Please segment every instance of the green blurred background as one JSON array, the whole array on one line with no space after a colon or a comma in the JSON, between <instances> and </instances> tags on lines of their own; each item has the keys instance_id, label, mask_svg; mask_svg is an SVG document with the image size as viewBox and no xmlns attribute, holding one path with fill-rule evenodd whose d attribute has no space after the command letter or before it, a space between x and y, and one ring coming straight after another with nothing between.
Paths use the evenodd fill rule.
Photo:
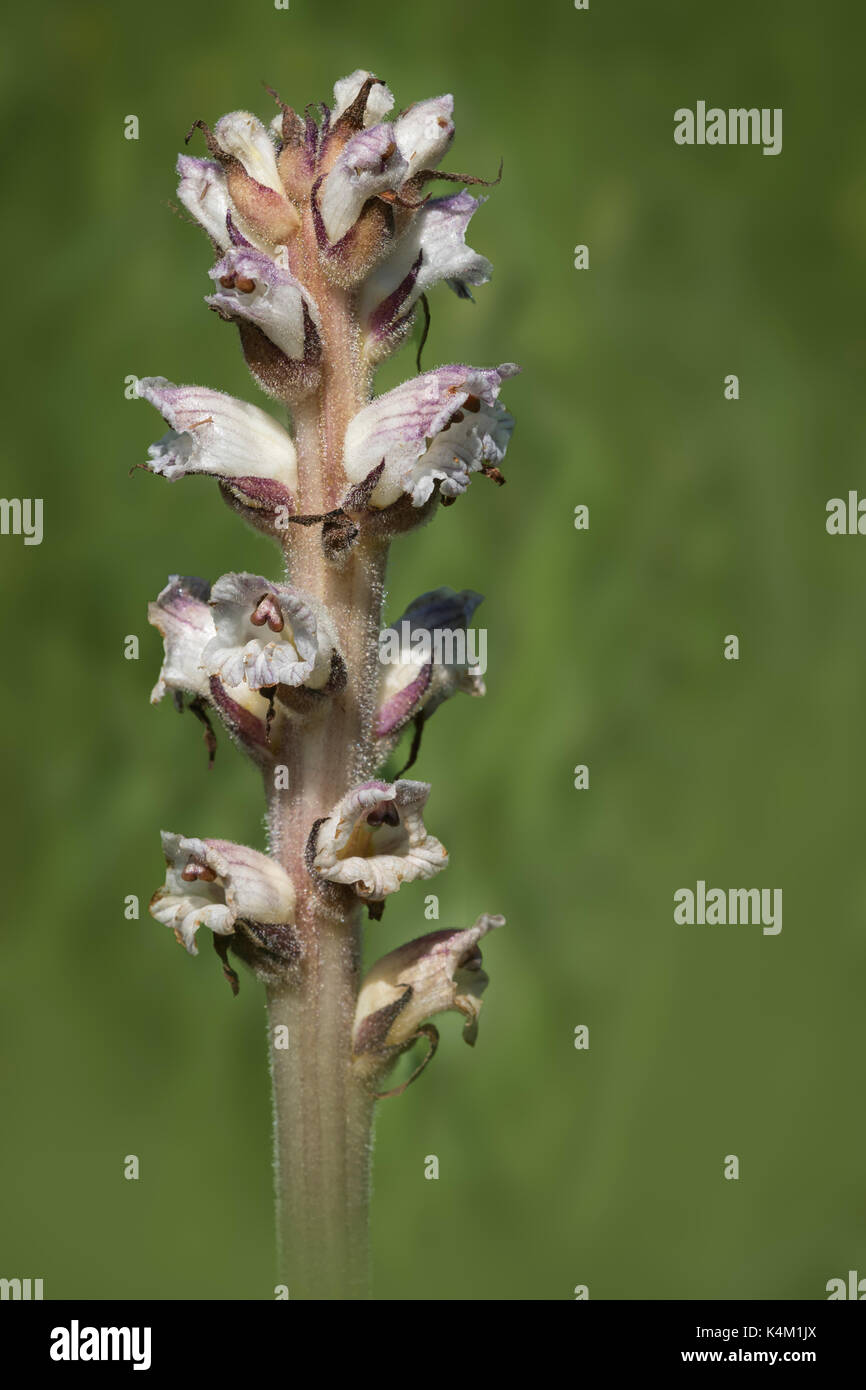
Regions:
<instances>
[{"instance_id":1,"label":"green blurred background","mask_svg":"<svg viewBox=\"0 0 866 1390\"><path fill-rule=\"evenodd\" d=\"M161 653L144 611L169 574L277 569L270 544L238 524L210 484L126 476L162 429L150 407L123 399L127 373L198 381L259 402L231 329L206 310L208 243L174 214L174 159L190 122L242 106L270 115L264 80L300 107L359 65L385 76L401 105L446 90L456 94L458 131L449 167L504 178L473 223L470 242L496 265L474 307L438 290L424 363L521 361L525 371L503 394L518 420L502 491L476 481L465 499L393 550L388 615L439 583L482 590L490 645L487 701L454 700L429 726L416 775L434 780L427 823L449 846L453 866L437 882L443 926L499 910L510 922L485 951L492 981L474 1054L449 1016L436 1063L404 1097L380 1106L373 1201L377 1298L568 1299L580 1283L596 1298L823 1298L826 1280L866 1266L863 1074L866 540L826 536L825 502L865 483L863 397L866 200L861 6L851 3L602 3L443 0L425 7L291 0L291 9L189 0L120 7L52 2L7 17L2 72L6 215L3 494L45 498L44 544L2 537L4 695L1 1276L43 1277L46 1297L270 1298L272 1293L269 1105L262 998L250 976L233 1002L210 950L190 960L151 919L124 920L124 895L147 897L162 880L159 827L264 845L259 780L225 741L209 774L197 724L147 700ZM673 110L697 103L784 108L784 153L675 146ZM714 885L784 888L784 931L674 926L673 892L701 878ZM407 888L367 935L375 956L424 930L423 888ZM385 387L413 371L406 352L382 373ZM724 634L740 635L740 662L722 660ZM123 1180L124 1155L140 1156L141 1181ZM574 244L590 245L590 270L573 270ZM573 790L574 764L590 765L590 790ZM740 375L741 400L723 400L723 377ZM123 659L124 635L140 635L141 660ZM724 1155L740 1156L740 1181L723 1179ZM590 531L573 530L576 504L590 505ZM140 140L123 139L125 115L140 117ZM440 1157L439 1181L423 1178L428 1154ZM590 1026L589 1051L572 1046L580 1023Z\"/></svg>"}]
</instances>

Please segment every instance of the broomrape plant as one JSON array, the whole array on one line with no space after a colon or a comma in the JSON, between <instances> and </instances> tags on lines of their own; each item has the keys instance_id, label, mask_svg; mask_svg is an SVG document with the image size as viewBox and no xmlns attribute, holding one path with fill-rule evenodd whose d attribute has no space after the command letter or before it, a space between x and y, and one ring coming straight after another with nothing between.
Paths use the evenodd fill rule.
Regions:
<instances>
[{"instance_id":1,"label":"broomrape plant","mask_svg":"<svg viewBox=\"0 0 866 1390\"><path fill-rule=\"evenodd\" d=\"M299 115L277 97L279 113L268 129L247 111L227 114L212 129L197 120L210 157L179 156L179 199L210 237L216 259L207 305L238 328L245 359L258 386L291 413L291 433L264 410L211 389L146 377L136 388L169 425L142 467L173 481L192 473L212 476L232 510L280 543L286 566L282 579L232 572L214 580L173 576L148 611L166 649L152 701L171 695L201 719L212 760L217 722L261 769L267 801L268 853L225 841L162 833L167 875L149 910L195 956L202 927L208 930L235 994L239 983L231 958L244 962L266 986L274 1102L280 1270L292 1297L356 1298L366 1293L371 1137L375 1100L406 1088L386 1083L396 1060L420 1042L426 1050L410 1081L427 1064L439 1040L432 1016L449 1009L463 1014L465 1041L474 1044L484 986L479 941L504 919L484 914L471 927L435 931L388 953L361 980L361 917L380 918L388 896L447 867L447 848L426 828L427 783L376 777L406 730L414 729L409 770L425 719L456 690L484 694L482 676L460 656L465 644L433 641L441 629L462 638L481 595L444 589L423 595L406 612L414 633L431 638L408 646L387 629L395 655L383 664L380 635L386 563L391 539L417 528L464 493L476 473L496 481L514 422L499 400L500 387L518 368L446 365L420 374L383 395L372 396L374 368L406 340L429 291L442 282L464 299L490 276L491 265L464 242L468 224L482 201L464 191L432 198L427 186L437 178L471 186L483 180L437 170L454 135L451 95L420 102L389 121L394 98L382 80L360 70L336 83L333 102Z\"/></svg>"}]
</instances>

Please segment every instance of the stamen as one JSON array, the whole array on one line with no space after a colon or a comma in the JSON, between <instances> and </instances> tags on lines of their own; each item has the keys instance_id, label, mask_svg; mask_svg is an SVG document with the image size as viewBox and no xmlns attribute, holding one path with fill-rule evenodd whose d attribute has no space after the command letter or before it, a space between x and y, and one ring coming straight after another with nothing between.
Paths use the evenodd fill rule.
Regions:
<instances>
[{"instance_id":1,"label":"stamen","mask_svg":"<svg viewBox=\"0 0 866 1390\"><path fill-rule=\"evenodd\" d=\"M217 877L216 873L209 866L191 858L187 863L181 874L182 881L191 882L198 880L209 882L215 881Z\"/></svg>"},{"instance_id":2,"label":"stamen","mask_svg":"<svg viewBox=\"0 0 866 1390\"><path fill-rule=\"evenodd\" d=\"M266 624L274 632L279 632L283 630L285 625L282 613L278 602L273 594L265 594L260 599L250 617L251 623L257 627L262 627Z\"/></svg>"}]
</instances>

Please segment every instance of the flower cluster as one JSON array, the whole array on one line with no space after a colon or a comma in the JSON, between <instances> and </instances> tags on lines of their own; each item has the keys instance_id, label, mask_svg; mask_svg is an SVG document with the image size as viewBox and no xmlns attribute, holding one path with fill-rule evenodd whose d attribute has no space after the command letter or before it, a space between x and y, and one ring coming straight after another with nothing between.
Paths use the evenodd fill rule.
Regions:
<instances>
[{"instance_id":1,"label":"flower cluster","mask_svg":"<svg viewBox=\"0 0 866 1390\"><path fill-rule=\"evenodd\" d=\"M293 882L276 857L228 842L162 835L168 874L150 909L194 955L198 928L210 928L228 976L227 945L267 980L300 970L308 944L295 918L308 894L368 907L372 917L403 884L431 878L448 864L447 851L424 825L427 783L376 778L408 724L421 725L453 692L485 693L481 675L461 656L444 659L401 641L399 632L465 631L482 596L444 588L422 595L382 637L394 637L395 656L385 665L357 654L345 605L333 606L327 574L354 564L353 547L366 541L379 547L464 493L476 473L498 482L514 422L498 397L516 366L440 365L377 397L370 392L374 369L406 340L430 290L442 282L462 299L490 278L491 264L465 243L469 223L484 201L465 190L483 179L439 170L455 134L451 96L421 101L390 120L395 99L383 81L360 69L335 84L333 102L299 114L277 97L278 114L268 126L246 111L231 112L211 128L197 120L209 157L179 156L179 202L208 235L215 254L205 303L219 318L236 326L249 372L268 397L295 413L312 410L314 447L339 424L328 510L309 506L310 445L267 410L211 389L143 376L136 393L159 410L168 428L140 466L173 482L192 473L214 477L227 504L282 545L288 573L283 581L235 571L213 581L173 575L148 612L164 643L164 661L151 700L171 696L204 722L211 759L219 723L269 778L284 754L353 700L362 714L355 764L368 774L302 827L306 880ZM503 919L487 916L465 931L438 931L382 958L360 987L351 1065L372 1084L421 1035L434 1039L430 1015L455 1007L466 1017L465 1037L474 1042L484 976L477 942ZM299 528L320 527L322 566L293 583ZM328 397L337 378L348 384L354 405L340 415ZM427 189L437 178L464 187L436 198ZM359 615L369 634L381 621L379 596L374 611ZM301 798L304 787L288 787L288 798Z\"/></svg>"}]
</instances>

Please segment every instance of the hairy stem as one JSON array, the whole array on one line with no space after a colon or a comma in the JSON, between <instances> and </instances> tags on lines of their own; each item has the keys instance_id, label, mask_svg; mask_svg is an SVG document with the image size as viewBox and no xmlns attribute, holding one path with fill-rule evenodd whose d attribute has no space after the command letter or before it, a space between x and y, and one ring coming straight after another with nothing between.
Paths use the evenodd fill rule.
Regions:
<instances>
[{"instance_id":1,"label":"hairy stem","mask_svg":"<svg viewBox=\"0 0 866 1390\"><path fill-rule=\"evenodd\" d=\"M323 699L321 710L301 723L289 721L267 785L270 850L292 876L297 892L296 926L302 953L298 974L268 988L268 1002L275 1123L275 1156L281 1279L288 1284L290 1297L335 1298L364 1297L367 1289L369 1188L373 1098L351 1071L351 1041L361 959L360 907L348 895L326 894L310 875L306 852L311 829L351 787L374 772L372 725L377 683L377 651L388 546L362 536L341 566L324 558L319 527L293 526L287 539L286 556L291 583L325 603L335 622L348 675L344 692ZM311 226L305 226L295 251L321 314L323 346L322 384L316 394L293 409L301 513L321 514L337 506L347 486L342 467L342 443L349 420L369 397L369 374L363 369L351 296L325 280L319 270ZM285 1026L289 1046L274 1047L275 1029Z\"/></svg>"}]
</instances>

